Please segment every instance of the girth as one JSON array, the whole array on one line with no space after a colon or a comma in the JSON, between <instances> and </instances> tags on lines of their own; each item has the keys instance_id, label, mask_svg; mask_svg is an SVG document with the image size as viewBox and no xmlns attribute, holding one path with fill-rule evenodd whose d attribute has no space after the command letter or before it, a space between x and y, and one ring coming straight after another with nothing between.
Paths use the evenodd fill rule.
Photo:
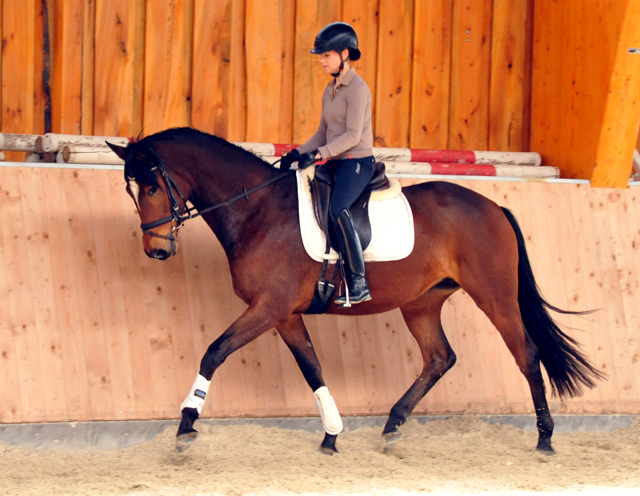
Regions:
<instances>
[{"instance_id":1,"label":"girth","mask_svg":"<svg viewBox=\"0 0 640 496\"><path fill-rule=\"evenodd\" d=\"M311 183L311 194L315 217L320 227L329 241L331 246L335 251L339 251L339 243L330 220L329 207L333 186L333 178L325 164L316 168L314 177ZM389 181L385 174L385 164L377 161L373 178L353 205L349 208L355 228L359 236L363 251L368 246L371 240L371 227L368 206L371 192L385 189L389 187Z\"/></svg>"}]
</instances>

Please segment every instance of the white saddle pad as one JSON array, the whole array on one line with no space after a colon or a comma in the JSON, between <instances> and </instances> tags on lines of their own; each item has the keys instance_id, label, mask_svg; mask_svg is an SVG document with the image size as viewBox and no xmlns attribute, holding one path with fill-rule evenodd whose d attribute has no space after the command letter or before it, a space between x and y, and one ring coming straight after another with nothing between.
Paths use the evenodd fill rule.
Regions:
<instances>
[{"instance_id":1,"label":"white saddle pad","mask_svg":"<svg viewBox=\"0 0 640 496\"><path fill-rule=\"evenodd\" d=\"M410 206L405 196L401 192L393 198L377 200L373 193L369 205L369 214L372 231L371 241L364 253L364 259L369 262L378 261L390 261L404 259L412 252L415 239L413 218ZM309 172L314 169L310 167L306 169L297 171L299 214L302 240L306 251L313 260L321 262L326 258L332 262L338 261L338 254L332 249L327 257L326 252L326 238L315 218L308 184ZM390 178L390 181L398 181Z\"/></svg>"}]
</instances>

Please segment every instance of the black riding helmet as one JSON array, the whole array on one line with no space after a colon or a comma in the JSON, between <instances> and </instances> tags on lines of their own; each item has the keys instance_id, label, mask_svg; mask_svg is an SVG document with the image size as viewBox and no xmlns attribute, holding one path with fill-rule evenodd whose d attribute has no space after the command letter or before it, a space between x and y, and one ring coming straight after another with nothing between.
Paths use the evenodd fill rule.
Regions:
<instances>
[{"instance_id":1,"label":"black riding helmet","mask_svg":"<svg viewBox=\"0 0 640 496\"><path fill-rule=\"evenodd\" d=\"M349 24L342 22L335 22L327 25L319 32L315 40L313 48L310 53L315 54L322 54L331 51L336 51L342 59L342 52L345 48L349 50L349 59L355 61L361 57L361 53L358 48L358 39L355 31ZM343 69L344 59L340 68L340 73ZM335 78L340 74L332 74Z\"/></svg>"}]
</instances>

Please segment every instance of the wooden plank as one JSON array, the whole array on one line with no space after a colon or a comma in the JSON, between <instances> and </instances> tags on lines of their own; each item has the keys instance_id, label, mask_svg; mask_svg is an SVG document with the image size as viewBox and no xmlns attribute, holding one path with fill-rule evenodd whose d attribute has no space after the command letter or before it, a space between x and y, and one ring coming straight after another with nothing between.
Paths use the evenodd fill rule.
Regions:
<instances>
[{"instance_id":1,"label":"wooden plank","mask_svg":"<svg viewBox=\"0 0 640 496\"><path fill-rule=\"evenodd\" d=\"M109 362L109 335L111 330L107 328L101 300L104 283L109 287L100 263L102 259L99 254L102 249L104 215L100 211L102 204L108 201L101 193L95 172L90 170L79 170L73 172L68 180L68 188L75 194L68 194L67 199L72 214L69 224L75 239L70 249L75 285L72 289L76 292L76 311L82 315L77 335L83 348L82 352L87 359L84 372L87 383L87 394L85 398L85 405L90 418L110 418L114 411L114 400Z\"/></svg>"},{"instance_id":2,"label":"wooden plank","mask_svg":"<svg viewBox=\"0 0 640 496\"><path fill-rule=\"evenodd\" d=\"M43 125L37 117L38 101L42 93L37 91L41 86L41 49L42 31L38 32L39 11L39 2L35 0L26 0L22 2L7 2L3 3L2 26L3 41L2 78L2 132L23 134L35 134L41 131ZM7 161L24 160L24 152L9 152L4 155ZM18 66L22 69L17 71Z\"/></svg>"},{"instance_id":3,"label":"wooden plank","mask_svg":"<svg viewBox=\"0 0 640 496\"><path fill-rule=\"evenodd\" d=\"M81 134L88 135L94 134L94 112L95 90L95 51L96 29L96 4L94 0L85 1L85 7L83 13L83 26L82 67L83 71L82 76L82 85L81 92L82 96L81 105Z\"/></svg>"},{"instance_id":4,"label":"wooden plank","mask_svg":"<svg viewBox=\"0 0 640 496\"><path fill-rule=\"evenodd\" d=\"M617 241L612 230L611 221L606 196L608 191L604 190L590 189L590 211L594 233L595 251L598 260L602 261L607 260L606 264L596 265L592 262L596 276L595 282L601 298L597 305L598 310L596 316L600 328L606 328L608 332L598 333L594 336L594 343L598 349L593 358L599 361L595 362L607 376L607 380L598 385L599 392L605 397L612 397L611 402L605 406L606 411L617 410L619 406L619 393L613 390L619 388L623 378L618 375L628 373L616 365L619 359L617 355L623 351L616 347L617 335L624 332L624 328L635 324L627 321L623 309L620 279L615 245ZM601 303L606 300L606 306Z\"/></svg>"},{"instance_id":5,"label":"wooden plank","mask_svg":"<svg viewBox=\"0 0 640 496\"><path fill-rule=\"evenodd\" d=\"M247 72L247 120L248 124L247 141L267 141L276 142L289 141L291 137L291 107L289 103L292 90L289 52L293 49L293 33L290 27L295 10L291 0L281 0L267 9L262 8L263 4L254 0L246 0L246 30L245 35ZM269 97L265 98L264 88L270 88ZM268 26L269 34L265 36L264 26Z\"/></svg>"},{"instance_id":6,"label":"wooden plank","mask_svg":"<svg viewBox=\"0 0 640 496\"><path fill-rule=\"evenodd\" d=\"M601 126L591 185L602 187L626 187L632 170L631 164L640 121L640 102L637 97L640 93L640 54L627 51L631 47L640 47L640 30L638 30L638 19L640 19L640 0L628 0L619 36L615 41L616 45L615 57L607 86L606 100L603 119Z\"/></svg>"},{"instance_id":7,"label":"wooden plank","mask_svg":"<svg viewBox=\"0 0 640 496\"><path fill-rule=\"evenodd\" d=\"M143 44L144 0L96 0L96 30L95 45L94 106L94 133L99 135L122 136L136 136L142 131L142 96Z\"/></svg>"},{"instance_id":8,"label":"wooden plank","mask_svg":"<svg viewBox=\"0 0 640 496\"><path fill-rule=\"evenodd\" d=\"M0 37L3 37L5 32L3 0L0 0ZM3 123L3 116L4 112L3 101L3 85L0 85L0 109L3 111L0 111L0 130L4 130ZM3 66L3 56L4 50L0 50L0 68ZM4 74L1 69L0 70L0 75L2 75L2 80L4 80Z\"/></svg>"},{"instance_id":9,"label":"wooden plank","mask_svg":"<svg viewBox=\"0 0 640 496\"><path fill-rule=\"evenodd\" d=\"M12 218L11 229L0 228L0 249L7 268L0 277L0 324L9 340L0 338L0 363L12 369L0 373L8 382L0 391L3 422L177 417L178 407L197 373L199 361L208 345L247 307L233 294L226 256L203 221L190 222L181 232L181 255L163 264L146 258L141 248L138 216L129 197L124 194L121 171L39 171L1 168L0 205ZM512 209L526 237L533 270L545 297L553 304L573 310L602 308L586 318L559 316L567 331L583 343L586 354L610 376L583 397L563 402L551 398L552 410L561 413L640 413L636 392L640 378L633 362L638 351L636 307L640 265L635 254L640 242L633 221L640 206L640 191L635 188L610 192L583 185L458 181ZM419 353L397 312L367 317L308 316L306 320L329 386L342 414L387 413L422 367ZM416 413L532 413L529 389L497 332L467 296L460 292L445 305L442 324L460 361L416 408ZM317 415L310 392L286 347L271 332L230 357L216 374L203 416ZM549 215L562 210L564 217Z\"/></svg>"},{"instance_id":10,"label":"wooden plank","mask_svg":"<svg viewBox=\"0 0 640 496\"><path fill-rule=\"evenodd\" d=\"M27 240L22 201L23 193L20 187L20 177L15 171L3 177L3 212L12 217L11 230L3 229L4 252L6 256L5 271L8 277L8 307L3 319L7 333L11 338L14 356L14 362L17 366L15 373L16 382L11 385L7 384L0 390L4 396L16 396L12 399L7 397L7 413L4 417L6 421L23 422L30 418L42 418L45 413L41 403L37 402L39 386L40 369L34 346L29 338L34 332L35 308L33 299L30 297L31 289L29 274L30 266L23 261Z\"/></svg>"},{"instance_id":11,"label":"wooden plank","mask_svg":"<svg viewBox=\"0 0 640 496\"><path fill-rule=\"evenodd\" d=\"M490 94L489 125L489 149L505 151L523 151L528 149L528 140L529 127L528 122L530 97L531 65L530 53L532 48L533 0L519 0L515 2L504 0L494 0L492 32Z\"/></svg>"},{"instance_id":12,"label":"wooden plank","mask_svg":"<svg viewBox=\"0 0 640 496\"><path fill-rule=\"evenodd\" d=\"M232 18L232 11L244 3L225 0L212 3L204 0L196 0L194 6L193 62L192 75L192 124L197 128L225 138L229 136L229 120L233 112L230 99L231 67L237 64L231 56ZM244 108L237 111L245 113Z\"/></svg>"},{"instance_id":13,"label":"wooden plank","mask_svg":"<svg viewBox=\"0 0 640 496\"><path fill-rule=\"evenodd\" d=\"M82 109L82 92L83 74L85 67L83 63L83 49L85 30L84 22L78 22L85 17L86 0L72 0L63 2L54 2L50 13L52 18L53 30L51 37L51 62L52 132L72 134L77 134L81 133Z\"/></svg>"},{"instance_id":14,"label":"wooden plank","mask_svg":"<svg viewBox=\"0 0 640 496\"><path fill-rule=\"evenodd\" d=\"M12 219L11 223L5 222L0 224L0 255L5 264L0 274L0 344L0 377L3 381L3 386L0 390L0 400L3 406L0 410L0 421L4 423L19 423L39 412L29 411L27 402L30 395L35 392L35 388L22 388L26 383L23 344L26 325L21 318L25 307L30 304L23 286L22 276L25 264L19 262L21 258L21 250L24 246L21 209L21 194L17 176L13 170L2 167L0 171L0 207L4 215Z\"/></svg>"},{"instance_id":15,"label":"wooden plank","mask_svg":"<svg viewBox=\"0 0 640 496\"><path fill-rule=\"evenodd\" d=\"M318 61L318 56L312 55L308 52L313 48L316 35L326 25L340 18L340 0L330 0L323 2L307 2L304 7L296 9L295 42L295 52L293 124L293 142L297 144L304 143L316 132L320 121L321 111L321 100L324 89L331 80L323 71Z\"/></svg>"},{"instance_id":16,"label":"wooden plank","mask_svg":"<svg viewBox=\"0 0 640 496\"><path fill-rule=\"evenodd\" d=\"M126 284L129 278L135 277L136 268L131 266L132 258L127 247L111 241L137 228L138 220L132 216L125 223L121 220L130 210L132 202L125 192L125 185L122 177L105 170L89 171L90 193L96 198L101 198L101 202L93 202L89 214L94 229L93 238L96 247L94 258L98 267L98 281L96 310L101 312L101 319L103 323L105 348L103 352L106 367L108 371L107 384L113 411L107 414L119 419L135 417L137 413L134 384L134 364L137 359L138 349L131 346L130 337L132 333L127 324L127 303L132 293L125 292ZM170 385L165 383L167 396L171 393ZM157 411L160 416L162 411L159 403Z\"/></svg>"},{"instance_id":17,"label":"wooden plank","mask_svg":"<svg viewBox=\"0 0 640 496\"><path fill-rule=\"evenodd\" d=\"M378 72L374 104L376 108L374 146L391 147L403 147L409 145L409 124L411 89L411 52L413 32L413 0L398 1L386 0L380 0L379 11Z\"/></svg>"},{"instance_id":18,"label":"wooden plank","mask_svg":"<svg viewBox=\"0 0 640 496\"><path fill-rule=\"evenodd\" d=\"M172 127L186 126L190 124L191 110L190 98L191 94L191 61L193 18L193 0L163 0L147 2L146 11L145 46L144 61L144 101L143 126L147 135Z\"/></svg>"},{"instance_id":19,"label":"wooden plank","mask_svg":"<svg viewBox=\"0 0 640 496\"><path fill-rule=\"evenodd\" d=\"M85 230L78 231L76 216L85 210L85 205L77 205L80 209L77 213L68 199L77 196L70 191L68 179L73 175L70 171L52 170L45 173L48 177L47 193L42 199L42 203L51 223L50 241L52 254L57 262L52 266L51 285L54 292L54 304L58 315L59 337L60 343L58 352L62 357L62 377L56 377L56 381L64 384L66 396L66 404L59 405L55 410L58 416L57 420L65 420L73 417L79 420L85 420L93 418L87 404L88 388L82 318L78 309L83 307L77 303L86 288L83 277L78 277L78 267L85 258L82 239L87 235Z\"/></svg>"},{"instance_id":20,"label":"wooden plank","mask_svg":"<svg viewBox=\"0 0 640 496\"><path fill-rule=\"evenodd\" d=\"M532 86L531 117L531 149L541 153L544 164L564 164L563 147L558 145L561 133L564 128L558 129L555 123L563 120L563 105L568 99L563 90L561 83L563 71L567 70L568 63L564 65L559 59L565 52L559 48L566 36L563 38L564 29L571 30L572 26L567 22L563 25L561 16L556 14L554 7L563 8L563 6L544 1L535 2L534 19L545 19L545 22L534 23L534 37L532 71L532 78L541 82Z\"/></svg>"},{"instance_id":21,"label":"wooden plank","mask_svg":"<svg viewBox=\"0 0 640 496\"><path fill-rule=\"evenodd\" d=\"M283 4L282 21L282 36L280 53L282 70L280 88L280 105L279 112L280 118L278 123L277 140L280 143L291 143L293 138L294 88L295 50L295 31L296 23L295 19L296 11L296 0L285 0Z\"/></svg>"},{"instance_id":22,"label":"wooden plank","mask_svg":"<svg viewBox=\"0 0 640 496\"><path fill-rule=\"evenodd\" d=\"M247 115L247 94L246 79L247 75L246 68L244 35L245 31L245 2L241 1L236 1L232 3L231 22L231 41L230 52L232 61L230 71L231 83L230 96L231 108L234 110L229 117L229 140L235 140L246 139Z\"/></svg>"},{"instance_id":23,"label":"wooden plank","mask_svg":"<svg viewBox=\"0 0 640 496\"><path fill-rule=\"evenodd\" d=\"M488 149L489 81L491 61L491 28L492 0L458 0L454 5L453 17L452 68L451 76L452 86L449 133L449 148L483 150Z\"/></svg>"},{"instance_id":24,"label":"wooden plank","mask_svg":"<svg viewBox=\"0 0 640 496\"><path fill-rule=\"evenodd\" d=\"M449 129L449 104L451 88L451 56L453 0L416 0L415 5L413 44L413 65L412 76L410 146L417 148L446 149L448 145Z\"/></svg>"},{"instance_id":25,"label":"wooden plank","mask_svg":"<svg viewBox=\"0 0 640 496\"><path fill-rule=\"evenodd\" d=\"M588 315L568 319L563 316L562 320L568 325L570 330L583 330L573 334L583 346L582 350L599 369L611 361L611 347L603 341L607 333L601 331L609 326L603 313L602 303L606 297L603 288L603 265L595 263L600 255L599 246L601 242L593 214L593 205L592 190L587 184L574 187L575 194L563 195L573 213L573 222L564 224L564 229L558 233L563 239L568 241L576 249L567 251L575 256L567 256L574 261L574 267L571 273L571 279L576 279L568 293L570 297L568 302L571 310L596 310ZM585 391L585 395L578 400L583 412L598 412L596 405L603 405L610 393L609 381L599 383L595 389ZM583 291L587 286L590 291ZM576 406L571 407L575 412Z\"/></svg>"}]
</instances>

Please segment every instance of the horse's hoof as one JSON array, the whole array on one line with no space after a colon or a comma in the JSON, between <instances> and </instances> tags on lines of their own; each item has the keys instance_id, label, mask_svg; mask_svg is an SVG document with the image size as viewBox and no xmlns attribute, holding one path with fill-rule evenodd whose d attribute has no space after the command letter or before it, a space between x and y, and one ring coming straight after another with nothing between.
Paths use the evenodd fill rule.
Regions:
<instances>
[{"instance_id":1,"label":"horse's hoof","mask_svg":"<svg viewBox=\"0 0 640 496\"><path fill-rule=\"evenodd\" d=\"M555 455L557 453L556 452L551 445L551 440L549 439L538 440L538 446L536 446L536 451L541 454L549 456Z\"/></svg>"},{"instance_id":2,"label":"horse's hoof","mask_svg":"<svg viewBox=\"0 0 640 496\"><path fill-rule=\"evenodd\" d=\"M556 454L555 450L553 448L550 443L539 443L536 449L537 452L548 456L552 456Z\"/></svg>"},{"instance_id":3,"label":"horse's hoof","mask_svg":"<svg viewBox=\"0 0 640 496\"><path fill-rule=\"evenodd\" d=\"M176 450L179 452L183 452L190 448L195 441L198 435L198 432L194 430L193 432L189 432L184 434L178 435L176 439Z\"/></svg>"},{"instance_id":4,"label":"horse's hoof","mask_svg":"<svg viewBox=\"0 0 640 496\"><path fill-rule=\"evenodd\" d=\"M383 447L383 451L387 451L400 441L403 435L401 431L397 430L392 432L384 433L382 436L385 446Z\"/></svg>"},{"instance_id":5,"label":"horse's hoof","mask_svg":"<svg viewBox=\"0 0 640 496\"><path fill-rule=\"evenodd\" d=\"M337 448L333 448L321 445L318 449L317 451L322 454L331 456L337 454L338 452Z\"/></svg>"}]
</instances>

